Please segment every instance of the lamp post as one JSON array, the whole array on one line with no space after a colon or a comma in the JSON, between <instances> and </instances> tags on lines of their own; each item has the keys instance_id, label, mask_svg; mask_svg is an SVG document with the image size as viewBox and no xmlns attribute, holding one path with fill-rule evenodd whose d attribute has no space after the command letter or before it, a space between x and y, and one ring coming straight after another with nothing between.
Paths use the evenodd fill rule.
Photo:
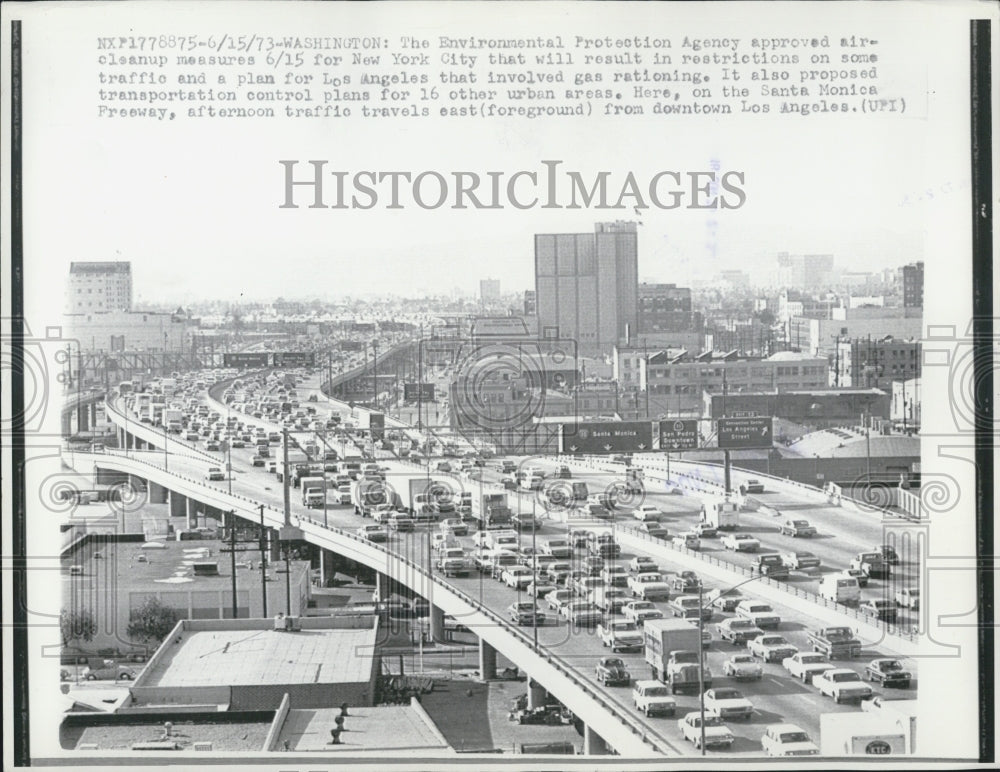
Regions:
<instances>
[{"instance_id":1,"label":"lamp post","mask_svg":"<svg viewBox=\"0 0 1000 772\"><path fill-rule=\"evenodd\" d=\"M260 518L260 532L259 547L261 559L260 564L262 588L262 609L264 618L268 617L267 600L267 589L266 584L267 578L266 573L267 569L266 546L266 529L264 519L264 514L265 504L259 504Z\"/></svg>"}]
</instances>

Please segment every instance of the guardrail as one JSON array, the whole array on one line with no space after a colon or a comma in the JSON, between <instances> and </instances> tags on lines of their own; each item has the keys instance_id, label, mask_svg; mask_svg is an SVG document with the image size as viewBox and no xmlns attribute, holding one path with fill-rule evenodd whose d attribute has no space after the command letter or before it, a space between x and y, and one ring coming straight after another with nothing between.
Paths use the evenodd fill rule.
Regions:
<instances>
[{"instance_id":1,"label":"guardrail","mask_svg":"<svg viewBox=\"0 0 1000 772\"><path fill-rule=\"evenodd\" d=\"M382 546L378 545L336 526L324 525L308 516L295 514L295 524L305 533L313 529L346 538L364 547L359 554L364 554L365 550L375 550L400 561L424 581L455 595L476 611L484 615L506 634L512 636L573 683L575 687L599 704L605 711L615 716L623 727L627 728L654 751L663 754L675 754L679 751L665 738L630 714L625 706L591 686L559 658L541 647L535 648L533 640L491 609L406 556ZM257 502L239 494L229 494L197 480L167 469L144 459L123 456L118 452L99 454L76 454L94 456L95 464L110 457L144 465L164 474L210 492L216 503L232 499L249 504L246 515L230 505L224 504L219 508L225 508L257 524L260 516L260 507L277 514L270 518L284 525L284 512L269 504ZM372 567L385 569L384 563ZM309 525L308 529L303 528L304 523Z\"/></svg>"},{"instance_id":2,"label":"guardrail","mask_svg":"<svg viewBox=\"0 0 1000 772\"><path fill-rule=\"evenodd\" d=\"M126 425L118 427L131 434L149 443L156 442L167 445L167 452L173 455L192 457L211 461L214 466L225 462L224 456L215 457L172 436L168 432L166 433L149 428L138 420L131 419L128 415L117 407L113 402L116 398L109 392L105 400L105 409L108 416L114 415L121 419ZM168 449L171 443L179 447L183 452L175 452Z\"/></svg>"}]
</instances>

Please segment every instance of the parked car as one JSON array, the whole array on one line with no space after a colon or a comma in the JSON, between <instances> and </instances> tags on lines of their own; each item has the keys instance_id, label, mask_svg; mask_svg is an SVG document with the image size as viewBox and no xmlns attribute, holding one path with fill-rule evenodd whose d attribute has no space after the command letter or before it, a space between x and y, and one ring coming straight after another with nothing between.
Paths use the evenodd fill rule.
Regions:
<instances>
[{"instance_id":1,"label":"parked car","mask_svg":"<svg viewBox=\"0 0 1000 772\"><path fill-rule=\"evenodd\" d=\"M868 664L865 671L865 678L874 683L878 683L888 688L900 688L907 689L911 686L912 675L902 664L898 659L886 658L878 658Z\"/></svg>"},{"instance_id":2,"label":"parked car","mask_svg":"<svg viewBox=\"0 0 1000 772\"><path fill-rule=\"evenodd\" d=\"M130 681L135 679L137 675L136 671L132 668L109 659L105 659L102 665L94 667L88 666L82 671L81 676L86 680L121 680Z\"/></svg>"},{"instance_id":3,"label":"parked car","mask_svg":"<svg viewBox=\"0 0 1000 772\"><path fill-rule=\"evenodd\" d=\"M761 740L762 748L767 755L773 757L811 756L819 754L819 748L810 739L807 733L795 724L772 724L766 728Z\"/></svg>"},{"instance_id":4,"label":"parked car","mask_svg":"<svg viewBox=\"0 0 1000 772\"><path fill-rule=\"evenodd\" d=\"M763 667L751 654L736 654L731 657L724 663L723 674L736 680L761 680L763 675Z\"/></svg>"}]
</instances>

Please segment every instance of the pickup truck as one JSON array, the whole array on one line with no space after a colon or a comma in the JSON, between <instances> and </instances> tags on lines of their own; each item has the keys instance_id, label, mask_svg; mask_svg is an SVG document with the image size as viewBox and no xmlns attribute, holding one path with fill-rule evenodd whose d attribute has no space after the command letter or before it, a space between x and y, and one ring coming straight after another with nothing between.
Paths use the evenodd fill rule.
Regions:
<instances>
[{"instance_id":1,"label":"pickup truck","mask_svg":"<svg viewBox=\"0 0 1000 772\"><path fill-rule=\"evenodd\" d=\"M446 576L467 576L471 569L470 561L463 550L461 547L445 549L437 560L437 569Z\"/></svg>"},{"instance_id":2,"label":"pickup truck","mask_svg":"<svg viewBox=\"0 0 1000 772\"><path fill-rule=\"evenodd\" d=\"M605 584L621 588L628 587L630 578L625 568L621 566L610 565L603 567L600 573L600 577Z\"/></svg>"},{"instance_id":3,"label":"pickup truck","mask_svg":"<svg viewBox=\"0 0 1000 772\"><path fill-rule=\"evenodd\" d=\"M624 663L619 657L603 657L598 662L595 668L595 674L596 680L600 683L608 686L629 685L631 681L631 676Z\"/></svg>"},{"instance_id":4,"label":"pickup truck","mask_svg":"<svg viewBox=\"0 0 1000 772\"><path fill-rule=\"evenodd\" d=\"M832 659L844 657L852 658L861 655L861 643L849 626L831 626L807 632L807 638L814 651L819 652Z\"/></svg>"},{"instance_id":5,"label":"pickup truck","mask_svg":"<svg viewBox=\"0 0 1000 772\"><path fill-rule=\"evenodd\" d=\"M641 573L628 577L627 586L633 597L637 597L643 600L669 600L670 594L669 585L664 581L659 573Z\"/></svg>"},{"instance_id":6,"label":"pickup truck","mask_svg":"<svg viewBox=\"0 0 1000 772\"><path fill-rule=\"evenodd\" d=\"M625 590L619 588L609 587L605 586L597 586L590 594L590 599L593 604L603 612L614 614L620 613L624 605L628 600L628 596Z\"/></svg>"},{"instance_id":7,"label":"pickup truck","mask_svg":"<svg viewBox=\"0 0 1000 772\"><path fill-rule=\"evenodd\" d=\"M611 648L612 652L625 651L640 651L643 646L643 636L634 622L617 620L599 624L596 632L601 639L603 646Z\"/></svg>"},{"instance_id":8,"label":"pickup truck","mask_svg":"<svg viewBox=\"0 0 1000 772\"><path fill-rule=\"evenodd\" d=\"M669 584L671 591L683 593L690 593L697 592L701 582L696 573L687 569L672 577Z\"/></svg>"},{"instance_id":9,"label":"pickup truck","mask_svg":"<svg viewBox=\"0 0 1000 772\"><path fill-rule=\"evenodd\" d=\"M773 608L768 604L760 601L748 600L744 600L736 606L735 612L738 617L751 621L759 627L766 630L777 628L781 622L780 616L774 612Z\"/></svg>"},{"instance_id":10,"label":"pickup truck","mask_svg":"<svg viewBox=\"0 0 1000 772\"><path fill-rule=\"evenodd\" d=\"M669 689L658 681L652 680L648 681L636 681L633 687L633 701L636 709L643 713L648 717L656 715L674 715L676 710L676 700L670 694Z\"/></svg>"},{"instance_id":11,"label":"pickup truck","mask_svg":"<svg viewBox=\"0 0 1000 772\"><path fill-rule=\"evenodd\" d=\"M769 634L763 634L747 642L747 648L750 653L760 658L765 662L781 661L798 653L798 648L789 642L781 635Z\"/></svg>"},{"instance_id":12,"label":"pickup truck","mask_svg":"<svg viewBox=\"0 0 1000 772\"><path fill-rule=\"evenodd\" d=\"M563 539L547 539L541 546L541 552L556 558L570 558L574 552L567 541Z\"/></svg>"},{"instance_id":13,"label":"pickup truck","mask_svg":"<svg viewBox=\"0 0 1000 772\"><path fill-rule=\"evenodd\" d=\"M816 674L835 668L836 666L829 662L825 655L817 652L798 652L782 661L782 665L791 677L797 678L804 683L810 683Z\"/></svg>"},{"instance_id":14,"label":"pickup truck","mask_svg":"<svg viewBox=\"0 0 1000 772\"><path fill-rule=\"evenodd\" d=\"M811 552L801 551L790 551L781 554L782 563L791 570L807 570L818 569L821 564L820 558Z\"/></svg>"},{"instance_id":15,"label":"pickup truck","mask_svg":"<svg viewBox=\"0 0 1000 772\"><path fill-rule=\"evenodd\" d=\"M722 536L721 543L724 548L736 552L757 552L760 547L760 541L751 535L746 533L733 533Z\"/></svg>"},{"instance_id":16,"label":"pickup truck","mask_svg":"<svg viewBox=\"0 0 1000 772\"><path fill-rule=\"evenodd\" d=\"M707 522L702 521L696 524L692 527L692 531L697 534L701 538L715 538L718 534L718 530L716 526Z\"/></svg>"},{"instance_id":17,"label":"pickup truck","mask_svg":"<svg viewBox=\"0 0 1000 772\"><path fill-rule=\"evenodd\" d=\"M780 554L775 553L759 554L756 561L752 569L761 574L773 578L788 578L789 574L789 569L783 562Z\"/></svg>"},{"instance_id":18,"label":"pickup truck","mask_svg":"<svg viewBox=\"0 0 1000 772\"><path fill-rule=\"evenodd\" d=\"M572 599L572 595L571 591L564 589L559 589L549 593L545 597L545 601L552 610L561 614L563 609Z\"/></svg>"},{"instance_id":19,"label":"pickup truck","mask_svg":"<svg viewBox=\"0 0 1000 772\"><path fill-rule=\"evenodd\" d=\"M638 507L632 512L635 519L641 522L657 522L662 518L663 514L660 509L653 505L643 504Z\"/></svg>"},{"instance_id":20,"label":"pickup truck","mask_svg":"<svg viewBox=\"0 0 1000 772\"><path fill-rule=\"evenodd\" d=\"M871 578L888 578L890 575L890 567L880 552L864 552L859 554L851 561L850 568L859 569Z\"/></svg>"},{"instance_id":21,"label":"pickup truck","mask_svg":"<svg viewBox=\"0 0 1000 772\"><path fill-rule=\"evenodd\" d=\"M834 668L818 674L813 677L813 686L817 687L821 695L832 697L836 703L854 700L860 701L871 697L874 691L861 678L855 671L844 668Z\"/></svg>"},{"instance_id":22,"label":"pickup truck","mask_svg":"<svg viewBox=\"0 0 1000 772\"><path fill-rule=\"evenodd\" d=\"M705 747L728 748L735 742L735 737L731 731L723 722L721 718L713 714L706 713L704 720ZM694 744L696 748L701 749L702 745L702 726L701 715L699 711L687 713L684 718L678 721L679 730L684 739Z\"/></svg>"},{"instance_id":23,"label":"pickup truck","mask_svg":"<svg viewBox=\"0 0 1000 772\"><path fill-rule=\"evenodd\" d=\"M812 537L817 535L817 529L804 519L786 519L780 528L781 535L788 535L794 537Z\"/></svg>"},{"instance_id":24,"label":"pickup truck","mask_svg":"<svg viewBox=\"0 0 1000 772\"><path fill-rule=\"evenodd\" d=\"M735 609L737 605L745 599L738 589L725 589L717 588L711 590L705 594L706 603L711 603L713 607L720 609L726 612L731 612Z\"/></svg>"}]
</instances>

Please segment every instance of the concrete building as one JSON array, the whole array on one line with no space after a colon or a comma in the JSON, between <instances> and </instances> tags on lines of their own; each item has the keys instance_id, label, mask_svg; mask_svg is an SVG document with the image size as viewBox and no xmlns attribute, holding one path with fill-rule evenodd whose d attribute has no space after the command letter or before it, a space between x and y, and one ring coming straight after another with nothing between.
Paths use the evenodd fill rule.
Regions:
<instances>
[{"instance_id":1,"label":"concrete building","mask_svg":"<svg viewBox=\"0 0 1000 772\"><path fill-rule=\"evenodd\" d=\"M480 279L480 299L482 303L487 304L495 302L500 299L501 291L500 279Z\"/></svg>"},{"instance_id":2,"label":"concrete building","mask_svg":"<svg viewBox=\"0 0 1000 772\"><path fill-rule=\"evenodd\" d=\"M780 352L765 359L740 357L734 352L707 352L695 357L684 351L653 351L615 347L615 378L626 390L635 386L640 391L650 391L650 413L701 411L704 392L722 394L724 385L728 394L751 392L825 389L829 383L827 360L790 352Z\"/></svg>"},{"instance_id":3,"label":"concrete building","mask_svg":"<svg viewBox=\"0 0 1000 772\"><path fill-rule=\"evenodd\" d=\"M832 363L836 356L838 340L843 339L891 336L898 339L919 339L922 335L923 322L921 314L907 315L902 308L874 308L865 307L848 309L844 319L812 319L801 317L792 317L788 327L788 345L794 350L829 359Z\"/></svg>"},{"instance_id":4,"label":"concrete building","mask_svg":"<svg viewBox=\"0 0 1000 772\"><path fill-rule=\"evenodd\" d=\"M537 314L537 296L535 290L524 290L523 309L524 316L529 317L535 317Z\"/></svg>"},{"instance_id":5,"label":"concrete building","mask_svg":"<svg viewBox=\"0 0 1000 772\"><path fill-rule=\"evenodd\" d=\"M726 415L745 415L773 416L812 429L819 429L844 425L859 421L862 415L870 415L879 418L888 418L890 410L890 396L881 389L818 389L728 394L724 400L721 394L703 393L703 417L707 419L717 419Z\"/></svg>"},{"instance_id":6,"label":"concrete building","mask_svg":"<svg viewBox=\"0 0 1000 772\"><path fill-rule=\"evenodd\" d=\"M64 321L69 337L79 341L82 350L90 352L154 351L182 352L191 350L195 324L185 316L175 314L146 312L113 311L66 314Z\"/></svg>"},{"instance_id":7,"label":"concrete building","mask_svg":"<svg viewBox=\"0 0 1000 772\"><path fill-rule=\"evenodd\" d=\"M783 251L777 255L777 270L773 280L775 285L799 289L825 288L831 284L831 280L834 269L834 256L829 254L821 255L792 255Z\"/></svg>"},{"instance_id":8,"label":"concrete building","mask_svg":"<svg viewBox=\"0 0 1000 772\"><path fill-rule=\"evenodd\" d=\"M110 261L106 262L72 262L70 268L66 312L81 314L127 311L131 310L133 293L131 263L126 261Z\"/></svg>"},{"instance_id":9,"label":"concrete building","mask_svg":"<svg viewBox=\"0 0 1000 772\"><path fill-rule=\"evenodd\" d=\"M640 334L661 332L688 331L696 328L692 305L691 289L687 287L678 287L674 284L660 284L640 283L638 289L638 311L639 315L638 330Z\"/></svg>"},{"instance_id":10,"label":"concrete building","mask_svg":"<svg viewBox=\"0 0 1000 772\"><path fill-rule=\"evenodd\" d=\"M536 234L535 239L535 275L540 337L544 339L574 339L581 352L606 353L621 340L635 337L638 331L638 273L636 224L619 221L614 223L597 223L594 233L562 234Z\"/></svg>"},{"instance_id":11,"label":"concrete building","mask_svg":"<svg viewBox=\"0 0 1000 772\"><path fill-rule=\"evenodd\" d=\"M892 383L896 381L908 381L921 375L921 343L916 339L901 340L887 335L878 337L856 338L838 341L834 367L834 382L838 387L877 388L892 393Z\"/></svg>"},{"instance_id":12,"label":"concrete building","mask_svg":"<svg viewBox=\"0 0 1000 772\"><path fill-rule=\"evenodd\" d=\"M923 308L924 265L922 261L900 267L901 282L903 291L903 306L907 308Z\"/></svg>"}]
</instances>

